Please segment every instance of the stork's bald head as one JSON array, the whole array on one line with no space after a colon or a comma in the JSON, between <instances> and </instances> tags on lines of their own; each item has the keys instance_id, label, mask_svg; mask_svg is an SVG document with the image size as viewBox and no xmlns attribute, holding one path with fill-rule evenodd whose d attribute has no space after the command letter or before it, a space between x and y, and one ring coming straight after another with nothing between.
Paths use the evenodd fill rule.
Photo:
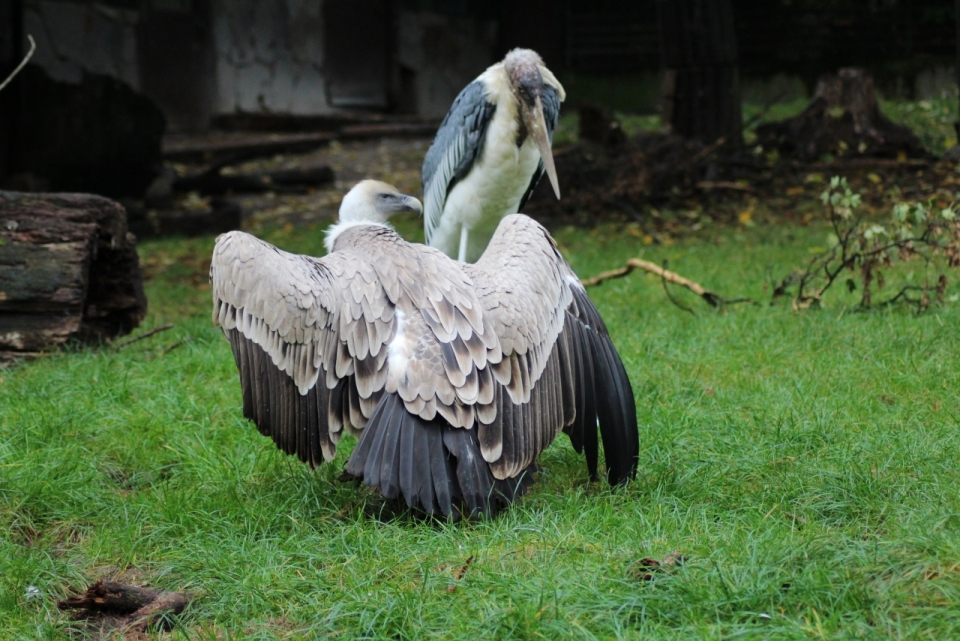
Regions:
<instances>
[{"instance_id":1,"label":"stork's bald head","mask_svg":"<svg viewBox=\"0 0 960 641\"><path fill-rule=\"evenodd\" d=\"M363 180L350 190L343 199L339 212L339 222L365 222L381 224L386 222L391 215L402 212L411 212L422 213L422 205L419 200L414 197L402 194L394 187L384 182L372 180Z\"/></svg>"},{"instance_id":2,"label":"stork's bald head","mask_svg":"<svg viewBox=\"0 0 960 641\"><path fill-rule=\"evenodd\" d=\"M542 92L544 81L540 69L543 65L543 61L537 53L529 49L512 49L503 60L505 70L510 80L511 86L517 98L522 100L532 107L535 99Z\"/></svg>"},{"instance_id":3,"label":"stork's bald head","mask_svg":"<svg viewBox=\"0 0 960 641\"><path fill-rule=\"evenodd\" d=\"M507 54L503 61L503 67L508 76L511 90L519 104L519 111L523 126L535 142L540 152L544 167L556 195L560 197L559 185L552 155L552 147L544 116L542 97L545 87L549 86L556 90L559 100L563 101L565 97L564 89L545 65L537 53L528 49L514 49Z\"/></svg>"}]
</instances>

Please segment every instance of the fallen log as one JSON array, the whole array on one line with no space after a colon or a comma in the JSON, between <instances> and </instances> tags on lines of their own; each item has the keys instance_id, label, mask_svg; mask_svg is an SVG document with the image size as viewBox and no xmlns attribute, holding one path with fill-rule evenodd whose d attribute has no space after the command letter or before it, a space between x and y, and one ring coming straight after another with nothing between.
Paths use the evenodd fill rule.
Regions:
<instances>
[{"instance_id":1,"label":"fallen log","mask_svg":"<svg viewBox=\"0 0 960 641\"><path fill-rule=\"evenodd\" d=\"M99 342L130 332L144 318L147 306L134 236L128 234L125 210L115 202L99 196L67 193L39 194L0 191L0 353L14 355L47 350L66 341Z\"/></svg>"},{"instance_id":2,"label":"fallen log","mask_svg":"<svg viewBox=\"0 0 960 641\"><path fill-rule=\"evenodd\" d=\"M165 143L163 147L163 160L183 162L202 162L221 163L225 160L235 163L259 157L285 153L301 153L310 151L326 145L336 138L335 134L327 132L318 133L274 134L241 137L207 142Z\"/></svg>"},{"instance_id":3,"label":"fallen log","mask_svg":"<svg viewBox=\"0 0 960 641\"><path fill-rule=\"evenodd\" d=\"M305 193L311 188L335 182L334 170L327 166L317 166L278 170L261 174L222 174L222 165L215 165L200 173L178 178L172 182L172 190L180 192L198 191L202 195L221 195L235 193L262 193L271 191L293 193Z\"/></svg>"},{"instance_id":4,"label":"fallen log","mask_svg":"<svg viewBox=\"0 0 960 641\"><path fill-rule=\"evenodd\" d=\"M147 238L177 236L190 237L204 235L214 235L241 228L242 210L239 204L228 198L214 196L210 198L208 208L197 210L186 210L174 209L147 211L141 209L131 216L130 228L138 238Z\"/></svg>"}]
</instances>

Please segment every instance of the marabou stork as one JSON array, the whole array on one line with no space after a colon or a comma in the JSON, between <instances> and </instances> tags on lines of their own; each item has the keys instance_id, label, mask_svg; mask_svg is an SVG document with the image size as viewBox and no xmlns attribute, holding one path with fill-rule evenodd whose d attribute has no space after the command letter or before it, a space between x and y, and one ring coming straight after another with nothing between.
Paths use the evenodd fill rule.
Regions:
<instances>
[{"instance_id":1,"label":"marabou stork","mask_svg":"<svg viewBox=\"0 0 960 641\"><path fill-rule=\"evenodd\" d=\"M459 94L440 127L424 161L422 172L425 208L424 219L426 243L461 261L477 261L504 215L521 211L545 171L558 199L560 194L551 148L552 137L558 121L560 104L565 98L564 89L536 52L528 49L514 49L500 62L491 66Z\"/></svg>"},{"instance_id":2,"label":"marabou stork","mask_svg":"<svg viewBox=\"0 0 960 641\"><path fill-rule=\"evenodd\" d=\"M532 483L538 455L564 430L586 458L591 477L597 475L598 447L602 441L610 483L624 483L635 474L639 452L635 403L627 375L600 316L544 227L520 214L503 218L484 254L476 264L459 263L433 248L405 242L385 221L395 211L421 211L420 202L381 182L363 181L345 196L338 221L327 236L328 254L321 258L289 254L239 230L218 237L211 264L214 321L228 337L240 375L244 415L283 450L314 466L333 459L344 431L359 436L345 471L382 494L428 514L450 518L488 516L509 504Z\"/></svg>"}]
</instances>

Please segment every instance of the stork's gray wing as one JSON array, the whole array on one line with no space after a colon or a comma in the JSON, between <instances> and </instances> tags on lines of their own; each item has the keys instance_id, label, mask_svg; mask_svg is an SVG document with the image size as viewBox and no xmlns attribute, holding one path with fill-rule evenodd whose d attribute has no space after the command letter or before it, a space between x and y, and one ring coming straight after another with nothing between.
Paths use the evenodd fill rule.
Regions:
<instances>
[{"instance_id":1,"label":"stork's gray wing","mask_svg":"<svg viewBox=\"0 0 960 641\"><path fill-rule=\"evenodd\" d=\"M430 243L433 233L439 225L446 199L453 186L468 173L472 165L482 152L486 131L496 109L496 105L487 101L484 95L484 86L480 81L474 81L463 89L455 100L440 127L426 155L422 170L424 198L424 217L426 241Z\"/></svg>"},{"instance_id":2,"label":"stork's gray wing","mask_svg":"<svg viewBox=\"0 0 960 641\"><path fill-rule=\"evenodd\" d=\"M553 87L549 85L545 85L541 95L545 122L548 133L548 136L552 143L553 135L559 120L560 105L561 101L558 91ZM545 172L543 161L541 160L531 179L530 184L521 199L519 204L518 211L522 212L542 177Z\"/></svg>"},{"instance_id":3,"label":"stork's gray wing","mask_svg":"<svg viewBox=\"0 0 960 641\"><path fill-rule=\"evenodd\" d=\"M245 416L255 422L262 433L271 436L280 448L315 466L333 458L343 428L361 428L377 403L385 383L385 344L394 336L394 308L380 284L375 270L350 255L340 253L319 259L284 252L241 231L219 236L213 254L210 271L213 299L213 321L222 328L231 345L240 374Z\"/></svg>"},{"instance_id":4,"label":"stork's gray wing","mask_svg":"<svg viewBox=\"0 0 960 641\"><path fill-rule=\"evenodd\" d=\"M527 216L519 214L504 217L480 261L463 268L472 279L486 318L500 339L502 361L490 364L498 385L496 418L488 423L481 421L477 429L482 453L498 479L512 477L531 464L562 429L568 433L577 452L585 452L591 476L596 476L598 448L597 426L603 443L610 483L624 482L635 474L639 447L635 403L630 383L601 317L546 230Z\"/></svg>"}]
</instances>

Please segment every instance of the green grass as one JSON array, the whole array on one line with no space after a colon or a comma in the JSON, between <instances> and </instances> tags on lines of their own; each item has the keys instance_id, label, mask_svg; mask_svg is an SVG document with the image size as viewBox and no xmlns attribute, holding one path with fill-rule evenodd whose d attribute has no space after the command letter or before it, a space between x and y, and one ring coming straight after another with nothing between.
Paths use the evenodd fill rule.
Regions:
<instances>
[{"instance_id":1,"label":"green grass","mask_svg":"<svg viewBox=\"0 0 960 641\"><path fill-rule=\"evenodd\" d=\"M668 301L658 280L639 273L592 289L633 381L641 428L640 473L624 491L587 483L585 465L562 436L542 457L543 472L531 493L500 518L482 523L449 525L376 517L380 503L363 489L335 481L351 445L342 448L337 461L314 471L283 455L241 416L240 388L228 346L211 324L204 270L213 239L143 243L151 307L145 329L171 321L175 328L122 349L75 350L0 372L0 639L68 638L72 623L56 610L55 600L113 572L160 588L193 591L196 599L170 638L497 638L502 639L953 638L960 637L960 477L959 473L960 304L948 303L918 317L905 310L855 314L839 291L822 310L794 313L787 306L740 306L718 314L684 291L674 294L697 313L686 313ZM612 228L559 229L556 238L579 274L590 275L637 255L660 262L722 293L766 300L767 272L780 276L822 246L825 229L760 226L744 232L716 228L668 247L644 246L640 239ZM631 577L630 566L643 557L660 558L675 550L689 558L682 567L647 583ZM319 228L266 234L286 249L316 252L322 244ZM404 220L400 230L414 232L418 221ZM26 598L28 585L39 589L40 598Z\"/></svg>"}]
</instances>

